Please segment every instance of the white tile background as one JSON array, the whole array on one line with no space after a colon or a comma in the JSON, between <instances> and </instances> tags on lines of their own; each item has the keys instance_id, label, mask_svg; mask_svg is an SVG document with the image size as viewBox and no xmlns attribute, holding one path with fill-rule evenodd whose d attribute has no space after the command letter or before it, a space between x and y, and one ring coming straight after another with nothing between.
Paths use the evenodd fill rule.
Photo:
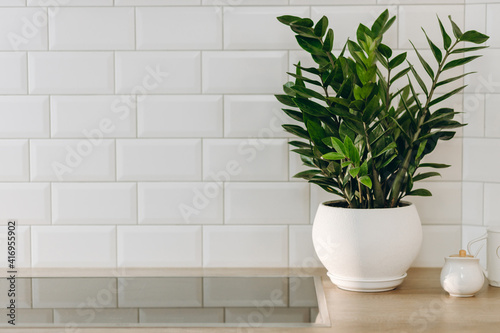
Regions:
<instances>
[{"instance_id":1,"label":"white tile background","mask_svg":"<svg viewBox=\"0 0 500 333\"><path fill-rule=\"evenodd\" d=\"M487 225L499 225L500 165L500 68L498 60L500 53L500 1L464 0L139 0L54 0L64 6L43 7L38 0L1 0L0 9L0 253L5 253L5 223L10 217L19 219L19 265L38 267L127 267L131 266L212 267L264 266L275 267L318 265L309 236L317 204L330 198L326 193L291 176L303 167L287 145L290 136L279 126L287 120L273 96L287 79L285 72L299 60L310 64L306 54L299 49L289 29L278 23L274 17L285 14L313 17L328 16L336 34L335 49L339 49L360 21L368 25L386 7L399 18L385 40L391 47L409 50L408 38L430 56L420 25L440 44L436 13L446 22L449 13L462 28L483 30L491 35L485 55L466 69L477 71L465 93L449 101L469 124L455 141L443 143L429 160L454 164L442 177L423 184L433 191L434 198L415 198L424 226L424 244L415 266L442 266L442 257L458 250L462 243L484 231ZM7 265L2 254L0 266Z\"/></svg>"}]
</instances>

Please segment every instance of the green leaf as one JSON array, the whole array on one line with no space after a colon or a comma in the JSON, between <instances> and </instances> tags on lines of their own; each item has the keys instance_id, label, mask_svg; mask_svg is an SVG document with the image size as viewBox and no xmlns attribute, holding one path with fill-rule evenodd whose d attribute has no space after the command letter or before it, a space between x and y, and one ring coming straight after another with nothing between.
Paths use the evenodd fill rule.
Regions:
<instances>
[{"instance_id":1,"label":"green leaf","mask_svg":"<svg viewBox=\"0 0 500 333\"><path fill-rule=\"evenodd\" d=\"M425 189L416 189L418 190L414 190L406 194L408 196L432 196L432 193L429 191Z\"/></svg>"},{"instance_id":2,"label":"green leaf","mask_svg":"<svg viewBox=\"0 0 500 333\"><path fill-rule=\"evenodd\" d=\"M313 27L314 23L311 19L307 18L299 18L301 19L292 22L290 23L296 26L301 26L310 28Z\"/></svg>"},{"instance_id":3,"label":"green leaf","mask_svg":"<svg viewBox=\"0 0 500 333\"><path fill-rule=\"evenodd\" d=\"M392 49L386 45L384 44L380 44L377 49L385 58L389 59L392 55Z\"/></svg>"},{"instance_id":4,"label":"green leaf","mask_svg":"<svg viewBox=\"0 0 500 333\"><path fill-rule=\"evenodd\" d=\"M461 48L453 50L450 54L464 53L467 52L475 51L483 49L488 48L488 46L480 46L478 47L473 47Z\"/></svg>"},{"instance_id":5,"label":"green leaf","mask_svg":"<svg viewBox=\"0 0 500 333\"><path fill-rule=\"evenodd\" d=\"M302 67L298 64L294 64L295 67L297 67L306 72L317 75L320 75L321 73L317 68L311 67L305 68L307 67Z\"/></svg>"},{"instance_id":6,"label":"green leaf","mask_svg":"<svg viewBox=\"0 0 500 333\"><path fill-rule=\"evenodd\" d=\"M391 84L400 78L406 75L411 70L410 67L408 67L401 71L392 78L391 78L390 82Z\"/></svg>"},{"instance_id":7,"label":"green leaf","mask_svg":"<svg viewBox=\"0 0 500 333\"><path fill-rule=\"evenodd\" d=\"M344 145L346 150L346 156L353 162L355 166L359 166L360 158L358 150L357 150L352 141L347 135L344 141Z\"/></svg>"},{"instance_id":8,"label":"green leaf","mask_svg":"<svg viewBox=\"0 0 500 333\"><path fill-rule=\"evenodd\" d=\"M477 44L481 44L485 42L490 38L486 35L481 33L474 30L469 30L471 31L467 31L460 37L460 41L472 42L473 43Z\"/></svg>"},{"instance_id":9,"label":"green leaf","mask_svg":"<svg viewBox=\"0 0 500 333\"><path fill-rule=\"evenodd\" d=\"M427 62L421 55L412 42L410 40L410 42L416 53L420 61L428 75L432 78L430 79L434 79L434 73L431 67Z\"/></svg>"},{"instance_id":10,"label":"green leaf","mask_svg":"<svg viewBox=\"0 0 500 333\"><path fill-rule=\"evenodd\" d=\"M306 51L312 54L316 55L320 55L324 54L320 41L310 38L302 36L296 36L296 39L300 47L304 49Z\"/></svg>"},{"instance_id":11,"label":"green leaf","mask_svg":"<svg viewBox=\"0 0 500 333\"><path fill-rule=\"evenodd\" d=\"M297 107L299 107L301 111L309 114L316 117L321 117L330 116L330 114L327 108L315 102L306 99L300 98L294 98L294 101Z\"/></svg>"},{"instance_id":12,"label":"green leaf","mask_svg":"<svg viewBox=\"0 0 500 333\"><path fill-rule=\"evenodd\" d=\"M315 158L315 156L311 148L302 148L300 149L294 149L290 151L294 152L297 153L297 154L306 156L311 158Z\"/></svg>"},{"instance_id":13,"label":"green leaf","mask_svg":"<svg viewBox=\"0 0 500 333\"><path fill-rule=\"evenodd\" d=\"M360 172L359 174L360 176L364 176L368 174L368 165L366 160L361 166L360 168Z\"/></svg>"},{"instance_id":14,"label":"green leaf","mask_svg":"<svg viewBox=\"0 0 500 333\"><path fill-rule=\"evenodd\" d=\"M278 21L286 25L289 25L294 22L297 21L301 20L301 18L296 16L286 15L278 17L277 16Z\"/></svg>"},{"instance_id":15,"label":"green leaf","mask_svg":"<svg viewBox=\"0 0 500 333\"><path fill-rule=\"evenodd\" d=\"M331 52L333 47L334 41L334 33L332 29L329 29L324 40L324 41L322 49L327 52Z\"/></svg>"},{"instance_id":16,"label":"green leaf","mask_svg":"<svg viewBox=\"0 0 500 333\"><path fill-rule=\"evenodd\" d=\"M293 176L295 178L302 178L308 180L315 176L322 171L318 170L307 170L298 173Z\"/></svg>"},{"instance_id":17,"label":"green leaf","mask_svg":"<svg viewBox=\"0 0 500 333\"><path fill-rule=\"evenodd\" d=\"M456 38L459 39L461 38L463 34L457 24L452 20L451 15L448 16L452 26L453 32Z\"/></svg>"},{"instance_id":18,"label":"green leaf","mask_svg":"<svg viewBox=\"0 0 500 333\"><path fill-rule=\"evenodd\" d=\"M323 143L327 144L326 145L331 147L335 149L337 152L343 154L341 155L345 155L346 151L345 147L342 141L336 137L329 137L323 139Z\"/></svg>"},{"instance_id":19,"label":"green leaf","mask_svg":"<svg viewBox=\"0 0 500 333\"><path fill-rule=\"evenodd\" d=\"M304 115L305 122L307 130L311 139L315 144L319 146L323 145L322 140L325 136L325 131L322 126L320 121L317 119L313 118L307 119L306 115Z\"/></svg>"},{"instance_id":20,"label":"green leaf","mask_svg":"<svg viewBox=\"0 0 500 333\"><path fill-rule=\"evenodd\" d=\"M449 50L448 49L451 45L451 39L449 35L447 33L441 21L438 16L438 19L442 36L443 40L443 45L445 50Z\"/></svg>"},{"instance_id":21,"label":"green leaf","mask_svg":"<svg viewBox=\"0 0 500 333\"><path fill-rule=\"evenodd\" d=\"M384 34L388 29L392 26L396 19L396 16L393 16L393 17L389 19L387 23L386 23L382 29L379 34L380 35Z\"/></svg>"},{"instance_id":22,"label":"green leaf","mask_svg":"<svg viewBox=\"0 0 500 333\"><path fill-rule=\"evenodd\" d=\"M442 53L440 49L432 42L423 28L422 28L432 52L438 64L440 64L442 60Z\"/></svg>"},{"instance_id":23,"label":"green leaf","mask_svg":"<svg viewBox=\"0 0 500 333\"><path fill-rule=\"evenodd\" d=\"M443 71L459 66L466 64L482 56L480 55L473 55L475 56L470 56L453 60L449 62L443 67Z\"/></svg>"},{"instance_id":24,"label":"green leaf","mask_svg":"<svg viewBox=\"0 0 500 333\"><path fill-rule=\"evenodd\" d=\"M397 146L396 142L392 142L389 144L378 153L377 154L375 157L375 158L380 156L386 152L392 149L398 148L397 147Z\"/></svg>"},{"instance_id":25,"label":"green leaf","mask_svg":"<svg viewBox=\"0 0 500 333\"><path fill-rule=\"evenodd\" d=\"M341 167L344 168L352 164L353 164L353 162L349 160L350 161L346 161L342 162Z\"/></svg>"},{"instance_id":26,"label":"green leaf","mask_svg":"<svg viewBox=\"0 0 500 333\"><path fill-rule=\"evenodd\" d=\"M287 109L282 109L285 113L286 114L291 118L297 121L301 122L303 121L303 117L301 112L293 110Z\"/></svg>"},{"instance_id":27,"label":"green leaf","mask_svg":"<svg viewBox=\"0 0 500 333\"><path fill-rule=\"evenodd\" d=\"M308 140L310 139L308 132L303 128L299 126L295 125L285 124L287 125L282 125L282 126L286 131L290 133Z\"/></svg>"},{"instance_id":28,"label":"green leaf","mask_svg":"<svg viewBox=\"0 0 500 333\"><path fill-rule=\"evenodd\" d=\"M311 145L308 143L300 141L290 141L288 144L295 147L302 148L311 148Z\"/></svg>"},{"instance_id":29,"label":"green leaf","mask_svg":"<svg viewBox=\"0 0 500 333\"><path fill-rule=\"evenodd\" d=\"M465 85L456 89L431 101L428 106L430 107L450 97L463 90L466 86L467 85Z\"/></svg>"},{"instance_id":30,"label":"green leaf","mask_svg":"<svg viewBox=\"0 0 500 333\"><path fill-rule=\"evenodd\" d=\"M438 168L438 169L443 168L447 168L451 166L446 164L432 163L423 163L419 165L419 167L423 167Z\"/></svg>"},{"instance_id":31,"label":"green leaf","mask_svg":"<svg viewBox=\"0 0 500 333\"><path fill-rule=\"evenodd\" d=\"M296 107L296 105L293 101L293 98L287 95L275 95L276 99L283 104L287 106Z\"/></svg>"},{"instance_id":32,"label":"green leaf","mask_svg":"<svg viewBox=\"0 0 500 333\"><path fill-rule=\"evenodd\" d=\"M322 159L329 160L340 160L345 159L345 158L344 154L336 152L329 152L331 153L324 154L322 157Z\"/></svg>"},{"instance_id":33,"label":"green leaf","mask_svg":"<svg viewBox=\"0 0 500 333\"><path fill-rule=\"evenodd\" d=\"M407 52L404 52L396 56L391 60L389 62L389 68L392 69L398 66L403 63L407 56Z\"/></svg>"},{"instance_id":34,"label":"green leaf","mask_svg":"<svg viewBox=\"0 0 500 333\"><path fill-rule=\"evenodd\" d=\"M356 168L352 168L349 170L349 174L354 178L356 178L356 177L358 174L360 170L360 167L354 167Z\"/></svg>"},{"instance_id":35,"label":"green leaf","mask_svg":"<svg viewBox=\"0 0 500 333\"><path fill-rule=\"evenodd\" d=\"M291 88L296 94L306 98L315 98L320 100L325 101L326 99L323 95L313 90L300 86L294 85L296 86L291 87Z\"/></svg>"},{"instance_id":36,"label":"green leaf","mask_svg":"<svg viewBox=\"0 0 500 333\"><path fill-rule=\"evenodd\" d=\"M295 97L296 95L295 91L290 88L296 85L292 82L288 82L283 85L283 90L288 96Z\"/></svg>"},{"instance_id":37,"label":"green leaf","mask_svg":"<svg viewBox=\"0 0 500 333\"><path fill-rule=\"evenodd\" d=\"M372 25L371 30L374 34L375 35L379 35L382 29L386 23L389 17L389 13L387 9L382 12Z\"/></svg>"},{"instance_id":38,"label":"green leaf","mask_svg":"<svg viewBox=\"0 0 500 333\"><path fill-rule=\"evenodd\" d=\"M427 144L427 140L423 140L420 144L415 158L416 159L418 160L424 151L425 148Z\"/></svg>"},{"instance_id":39,"label":"green leaf","mask_svg":"<svg viewBox=\"0 0 500 333\"><path fill-rule=\"evenodd\" d=\"M328 26L328 18L325 16L323 16L317 23L314 28L314 34L319 37L323 37L325 34L327 30Z\"/></svg>"},{"instance_id":40,"label":"green leaf","mask_svg":"<svg viewBox=\"0 0 500 333\"><path fill-rule=\"evenodd\" d=\"M318 86L322 86L322 83L318 82L320 81L313 80L304 76L295 74L290 72L287 72L287 74L295 78L311 84Z\"/></svg>"},{"instance_id":41,"label":"green leaf","mask_svg":"<svg viewBox=\"0 0 500 333\"><path fill-rule=\"evenodd\" d=\"M441 174L437 172L428 172L424 173L420 173L412 178L414 182L418 181L432 177L437 176L441 176Z\"/></svg>"},{"instance_id":42,"label":"green leaf","mask_svg":"<svg viewBox=\"0 0 500 333\"><path fill-rule=\"evenodd\" d=\"M468 72L470 73L466 73L450 78L446 79L437 83L436 86L437 87L453 82L466 76L477 72Z\"/></svg>"},{"instance_id":43,"label":"green leaf","mask_svg":"<svg viewBox=\"0 0 500 333\"><path fill-rule=\"evenodd\" d=\"M360 177L359 180L362 184L371 189L372 187L372 182L369 176L367 175Z\"/></svg>"},{"instance_id":44,"label":"green leaf","mask_svg":"<svg viewBox=\"0 0 500 333\"><path fill-rule=\"evenodd\" d=\"M419 75L414 68L414 66L410 63L408 62L409 65L412 72L412 73L417 81L417 82L424 92L427 97L428 95L428 91L426 86L424 82L420 76Z\"/></svg>"}]
</instances>

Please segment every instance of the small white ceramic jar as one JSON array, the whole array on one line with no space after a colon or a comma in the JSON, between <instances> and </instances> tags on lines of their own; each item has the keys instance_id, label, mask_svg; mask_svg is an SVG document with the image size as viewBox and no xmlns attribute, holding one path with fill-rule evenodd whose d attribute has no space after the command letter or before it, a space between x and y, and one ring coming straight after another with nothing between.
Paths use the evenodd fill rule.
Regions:
<instances>
[{"instance_id":1,"label":"small white ceramic jar","mask_svg":"<svg viewBox=\"0 0 500 333\"><path fill-rule=\"evenodd\" d=\"M445 257L445 264L441 272L441 285L451 296L460 297L471 297L483 287L484 281L484 276L483 271L479 263L479 259L469 255L466 255L465 250L461 250L459 255L452 255L448 257Z\"/></svg>"}]
</instances>

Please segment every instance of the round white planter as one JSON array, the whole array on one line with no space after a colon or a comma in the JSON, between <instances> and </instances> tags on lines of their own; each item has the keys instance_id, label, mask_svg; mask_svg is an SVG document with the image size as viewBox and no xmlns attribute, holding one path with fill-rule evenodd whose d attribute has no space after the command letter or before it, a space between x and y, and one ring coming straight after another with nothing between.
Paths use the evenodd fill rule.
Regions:
<instances>
[{"instance_id":1,"label":"round white planter","mask_svg":"<svg viewBox=\"0 0 500 333\"><path fill-rule=\"evenodd\" d=\"M402 283L406 276L406 272L419 252L422 240L422 229L420 219L414 205L405 202L402 207L379 209L356 209L337 207L328 205L342 201L333 201L323 203L318 207L312 231L314 247L319 258L328 271L328 276L339 288L352 291L373 292L392 290Z\"/></svg>"}]
</instances>

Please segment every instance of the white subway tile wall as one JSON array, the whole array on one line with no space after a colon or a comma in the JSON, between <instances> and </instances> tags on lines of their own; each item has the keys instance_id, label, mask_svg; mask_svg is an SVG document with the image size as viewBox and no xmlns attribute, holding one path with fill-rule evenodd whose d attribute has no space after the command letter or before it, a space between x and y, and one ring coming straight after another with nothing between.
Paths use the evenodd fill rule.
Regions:
<instances>
[{"instance_id":1,"label":"white subway tile wall","mask_svg":"<svg viewBox=\"0 0 500 333\"><path fill-rule=\"evenodd\" d=\"M348 37L353 38L359 21L369 25L384 8L399 16L384 42L398 50L411 50L411 39L426 58L432 56L420 26L441 46L436 14L449 27L448 14L463 28L485 31L492 36L484 57L464 68L479 73L455 84L468 84L465 93L447 103L463 113L463 121L470 124L452 141L442 143L426 161L452 164L441 176L421 184L433 191L434 198L408 198L417 204L424 227L424 244L415 266L442 266L442 257L458 250L463 240L491 225L499 225L500 175L497 169L500 162L500 70L499 0L173 0L75 0L69 1L1 0L0 11L0 250L5 247L5 226L8 219L18 218L19 250L18 265L26 267L260 267L306 267L319 265L311 244L311 226L318 204L338 198L292 176L304 167L287 145L291 137L280 126L289 121L273 96L287 80L286 70L293 71L298 60L307 66L315 65L308 55L300 50L288 28L280 24L274 17L285 14L317 18L326 15L335 31L335 52L339 52ZM193 280L192 304L199 304L201 282ZM35 285L33 300L44 303L40 290ZM71 318L71 314L57 312L56 318ZM154 313L140 315L154 322ZM457 75L464 71L460 67L448 74ZM419 66L414 54L408 59Z\"/></svg>"}]
</instances>

